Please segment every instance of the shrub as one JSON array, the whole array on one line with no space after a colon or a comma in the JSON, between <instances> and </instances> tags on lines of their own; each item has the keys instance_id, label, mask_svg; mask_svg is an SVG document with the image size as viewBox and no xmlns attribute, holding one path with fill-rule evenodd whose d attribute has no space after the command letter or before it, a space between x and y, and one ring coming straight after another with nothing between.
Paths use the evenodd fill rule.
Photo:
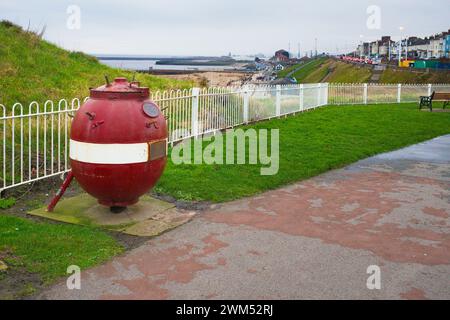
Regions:
<instances>
[{"instance_id":1,"label":"shrub","mask_svg":"<svg viewBox=\"0 0 450 320\"><path fill-rule=\"evenodd\" d=\"M16 202L15 198L11 197L7 198L4 198L0 199L0 209L6 209L12 207L15 203Z\"/></svg>"}]
</instances>

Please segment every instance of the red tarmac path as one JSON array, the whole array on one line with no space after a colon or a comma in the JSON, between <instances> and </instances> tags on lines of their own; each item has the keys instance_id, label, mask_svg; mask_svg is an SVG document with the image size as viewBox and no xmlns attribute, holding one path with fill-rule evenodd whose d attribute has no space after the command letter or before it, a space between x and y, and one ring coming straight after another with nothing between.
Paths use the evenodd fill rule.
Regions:
<instances>
[{"instance_id":1,"label":"red tarmac path","mask_svg":"<svg viewBox=\"0 0 450 320\"><path fill-rule=\"evenodd\" d=\"M67 290L65 280L42 293L38 298L57 299L307 299L450 299L450 134L404 149L366 159L341 169L253 197L219 205L199 214L191 222L151 240L139 247L100 266L82 272L81 290ZM365 286L368 276L366 272L368 265L379 265L381 272L381 290L370 290Z\"/></svg>"}]
</instances>

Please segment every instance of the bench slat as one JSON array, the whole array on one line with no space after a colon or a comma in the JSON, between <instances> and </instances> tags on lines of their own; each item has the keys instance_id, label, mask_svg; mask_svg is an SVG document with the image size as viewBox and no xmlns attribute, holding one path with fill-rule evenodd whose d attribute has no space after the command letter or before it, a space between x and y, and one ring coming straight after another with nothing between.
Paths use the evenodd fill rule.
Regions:
<instances>
[{"instance_id":1,"label":"bench slat","mask_svg":"<svg viewBox=\"0 0 450 320\"><path fill-rule=\"evenodd\" d=\"M434 95L433 100L439 100L446 101L450 100L450 93L436 92Z\"/></svg>"}]
</instances>

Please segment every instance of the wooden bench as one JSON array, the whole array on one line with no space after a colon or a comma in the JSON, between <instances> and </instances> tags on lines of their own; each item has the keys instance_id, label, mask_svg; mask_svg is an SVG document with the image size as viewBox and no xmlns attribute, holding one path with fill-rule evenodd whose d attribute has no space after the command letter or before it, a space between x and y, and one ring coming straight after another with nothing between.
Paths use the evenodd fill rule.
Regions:
<instances>
[{"instance_id":1,"label":"wooden bench","mask_svg":"<svg viewBox=\"0 0 450 320\"><path fill-rule=\"evenodd\" d=\"M420 101L419 110L423 107L429 107L430 111L432 111L432 103L435 101L444 102L443 105L443 110L449 103L450 105L450 92L437 92L433 91L433 93L429 96L420 96Z\"/></svg>"}]
</instances>

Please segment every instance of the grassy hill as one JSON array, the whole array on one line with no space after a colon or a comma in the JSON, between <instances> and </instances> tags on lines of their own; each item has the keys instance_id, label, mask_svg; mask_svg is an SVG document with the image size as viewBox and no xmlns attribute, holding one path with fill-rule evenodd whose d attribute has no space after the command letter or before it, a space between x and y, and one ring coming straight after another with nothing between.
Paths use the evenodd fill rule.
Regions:
<instances>
[{"instance_id":1,"label":"grassy hill","mask_svg":"<svg viewBox=\"0 0 450 320\"><path fill-rule=\"evenodd\" d=\"M293 74L299 83L314 83L319 82L342 83L363 83L368 82L372 75L372 71L369 67L359 66L329 58L323 57L305 63L298 71ZM387 69L381 73L380 83L450 83L450 72L446 71L426 73L408 70ZM290 66L289 70L293 70L301 66L301 65ZM285 73L279 73L278 76L283 77Z\"/></svg>"},{"instance_id":2,"label":"grassy hill","mask_svg":"<svg viewBox=\"0 0 450 320\"><path fill-rule=\"evenodd\" d=\"M327 59L328 58L320 57L320 58L314 59L307 62L303 64L301 68L295 72L292 76L296 79L298 83L316 82L320 82L320 79L316 81L311 81L318 77L317 74L315 77L311 75L314 74Z\"/></svg>"},{"instance_id":3,"label":"grassy hill","mask_svg":"<svg viewBox=\"0 0 450 320\"><path fill-rule=\"evenodd\" d=\"M324 58L319 58L314 60L304 68L300 70L295 76L299 82L306 83L310 83L321 82L327 73L327 69L323 66L327 63L328 59Z\"/></svg>"},{"instance_id":4,"label":"grassy hill","mask_svg":"<svg viewBox=\"0 0 450 320\"><path fill-rule=\"evenodd\" d=\"M428 72L430 73L420 72L413 72L408 70L386 69L382 74L380 79L380 83L450 83L450 71Z\"/></svg>"},{"instance_id":5,"label":"grassy hill","mask_svg":"<svg viewBox=\"0 0 450 320\"><path fill-rule=\"evenodd\" d=\"M284 69L277 72L277 76L280 78L286 77L289 74L296 69L303 65L308 63L308 61L301 61L300 63L289 66L284 68Z\"/></svg>"},{"instance_id":6,"label":"grassy hill","mask_svg":"<svg viewBox=\"0 0 450 320\"><path fill-rule=\"evenodd\" d=\"M10 107L15 102L29 103L34 100L40 102L50 99L72 98L88 96L88 87L95 87L104 83L104 74L108 75L110 79L119 76L132 77L132 72L111 68L98 62L96 58L79 52L73 52L67 51L41 39L36 33L25 31L19 27L7 21L0 21L0 104ZM181 81L143 74L137 74L136 78L142 85L147 86L154 90L158 89L181 88L191 87L193 83L189 81Z\"/></svg>"},{"instance_id":7,"label":"grassy hill","mask_svg":"<svg viewBox=\"0 0 450 320\"><path fill-rule=\"evenodd\" d=\"M367 82L371 75L371 71L367 68L358 67L328 58L324 57L321 57L306 64L293 75L299 83L333 82L338 83L363 82Z\"/></svg>"},{"instance_id":8,"label":"grassy hill","mask_svg":"<svg viewBox=\"0 0 450 320\"><path fill-rule=\"evenodd\" d=\"M321 79L328 82L341 83L361 83L368 82L372 74L371 70L368 68L356 66L338 61L330 59L328 59L327 63L323 65L323 68L327 68L328 73L326 79Z\"/></svg>"},{"instance_id":9,"label":"grassy hill","mask_svg":"<svg viewBox=\"0 0 450 320\"><path fill-rule=\"evenodd\" d=\"M371 75L370 69L357 67L347 64L325 57L321 57L301 64L294 65L277 74L280 77L284 77L288 72L299 68L292 76L296 79L298 83L336 82L367 82Z\"/></svg>"}]
</instances>

